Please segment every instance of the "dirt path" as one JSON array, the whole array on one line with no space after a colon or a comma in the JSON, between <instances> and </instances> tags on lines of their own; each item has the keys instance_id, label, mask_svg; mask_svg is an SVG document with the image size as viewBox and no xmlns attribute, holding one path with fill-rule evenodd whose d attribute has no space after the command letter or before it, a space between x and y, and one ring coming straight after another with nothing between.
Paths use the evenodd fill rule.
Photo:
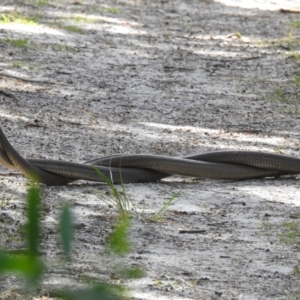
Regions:
<instances>
[{"instance_id":1,"label":"dirt path","mask_svg":"<svg viewBox=\"0 0 300 300\"><path fill-rule=\"evenodd\" d=\"M80 162L104 155L119 153L147 153L180 156L222 149L255 150L299 156L300 124L299 12L291 13L289 9L300 10L299 1L200 1L196 0L178 1L103 1L4 1L0 5L0 108L1 126L14 146L26 157L54 158ZM44 242L42 252L52 266L42 284L41 294L60 285L79 286L87 278L106 280L128 285L135 300L166 299L300 299L300 247L300 186L297 178L287 178L232 182L172 178L160 183L125 185L126 192L137 207L139 218L134 218L131 233L133 251L121 264L143 268L147 274L139 279L121 279L112 275L112 268L119 263L101 255L105 241L113 223L114 212L103 204L95 192L109 189L98 184L75 184L71 186L44 188ZM24 247L20 230L25 221L24 204L26 181L20 176L6 174L7 170L1 167L0 230L0 248L15 249ZM74 261L66 271L61 271L56 231L58 210L66 200L73 205L77 223ZM148 221L147 217L158 211L164 202L182 188L178 201L166 212L162 222ZM0 280L0 292L19 287L12 277Z\"/></svg>"}]
</instances>

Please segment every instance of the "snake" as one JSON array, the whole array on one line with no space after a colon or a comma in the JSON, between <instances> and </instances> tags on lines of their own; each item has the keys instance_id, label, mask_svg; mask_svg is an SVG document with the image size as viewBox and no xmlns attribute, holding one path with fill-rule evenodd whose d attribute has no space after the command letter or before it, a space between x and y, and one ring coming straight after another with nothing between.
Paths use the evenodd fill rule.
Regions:
<instances>
[{"instance_id":1,"label":"snake","mask_svg":"<svg viewBox=\"0 0 300 300\"><path fill-rule=\"evenodd\" d=\"M61 160L25 158L19 154L9 142L1 128L0 129L0 163L4 166L8 168L17 170L30 180L46 185L65 185L78 180L83 180L101 182L108 180L115 184L122 183L155 182L172 175L186 176L200 178L228 180L239 180L254 179L268 177L278 177L284 175L292 175L300 173L300 158L277 154L255 151L216 151L198 154L181 158L147 154L119 154L102 157L81 163L70 162Z\"/></svg>"}]
</instances>

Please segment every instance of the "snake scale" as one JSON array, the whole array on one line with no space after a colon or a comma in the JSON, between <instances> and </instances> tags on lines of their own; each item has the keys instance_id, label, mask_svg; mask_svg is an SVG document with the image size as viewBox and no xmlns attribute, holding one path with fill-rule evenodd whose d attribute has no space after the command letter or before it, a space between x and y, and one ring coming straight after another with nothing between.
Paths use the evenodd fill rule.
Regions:
<instances>
[{"instance_id":1,"label":"snake scale","mask_svg":"<svg viewBox=\"0 0 300 300\"><path fill-rule=\"evenodd\" d=\"M76 180L103 181L95 169L96 168L106 177L114 183L118 183L153 182L172 175L190 176L194 177L203 178L231 180L239 180L297 174L300 173L300 159L293 157L254 151L219 151L200 154L181 158L153 155L117 155L104 157L92 160L81 164L64 161L43 159L25 159L12 147L0 127L0 163L9 168L18 170L25 176L34 181L48 185L64 185Z\"/></svg>"}]
</instances>

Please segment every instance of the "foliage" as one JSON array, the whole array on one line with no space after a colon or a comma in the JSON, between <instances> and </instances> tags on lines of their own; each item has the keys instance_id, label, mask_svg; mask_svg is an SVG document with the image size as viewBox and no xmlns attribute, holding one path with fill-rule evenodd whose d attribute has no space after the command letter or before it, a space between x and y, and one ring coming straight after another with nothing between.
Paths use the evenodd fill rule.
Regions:
<instances>
[{"instance_id":1,"label":"foliage","mask_svg":"<svg viewBox=\"0 0 300 300\"><path fill-rule=\"evenodd\" d=\"M27 245L27 251L19 252L0 250L0 277L7 273L11 273L16 275L20 274L26 279L28 290L32 291L36 288L46 269L45 265L40 257L39 248L41 240L41 228L40 224L41 212L41 205L40 192L38 186L31 186L28 190L26 209L27 221L25 228L25 233ZM125 288L105 283L96 283L84 289L66 289L50 291L50 293L57 296L62 299L71 300L101 299L108 300L122 300L127 299L124 295ZM65 203L61 210L58 229L60 234L61 244L65 261L70 262L72 258L72 247L74 236L74 218L69 205ZM130 225L129 218L124 215L120 215L115 227L110 236L107 248L114 253L121 255L125 255L130 249L130 244L127 237L127 232ZM137 271L128 270L128 274L138 277Z\"/></svg>"},{"instance_id":2,"label":"foliage","mask_svg":"<svg viewBox=\"0 0 300 300\"><path fill-rule=\"evenodd\" d=\"M128 216L126 215L121 215L118 220L116 225L109 238L109 241L107 247L112 251L117 254L121 256L123 256L129 252L131 247L130 243L127 238L127 232L130 226L130 220Z\"/></svg>"},{"instance_id":3,"label":"foliage","mask_svg":"<svg viewBox=\"0 0 300 300\"><path fill-rule=\"evenodd\" d=\"M38 188L33 186L28 190L27 203L27 214L28 220L26 226L26 233L28 249L27 253L15 255L10 254L0 249L0 273L10 272L22 274L26 278L29 286L36 285L42 274L45 267L39 257L38 250L39 240L40 236L39 213L40 200Z\"/></svg>"}]
</instances>

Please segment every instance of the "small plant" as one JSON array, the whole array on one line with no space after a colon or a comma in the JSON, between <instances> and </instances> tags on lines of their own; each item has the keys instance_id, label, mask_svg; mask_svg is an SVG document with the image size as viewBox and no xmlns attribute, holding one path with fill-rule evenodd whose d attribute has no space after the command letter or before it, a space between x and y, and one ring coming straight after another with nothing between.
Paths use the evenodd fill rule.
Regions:
<instances>
[{"instance_id":1,"label":"small plant","mask_svg":"<svg viewBox=\"0 0 300 300\"><path fill-rule=\"evenodd\" d=\"M300 42L297 36L294 36L292 30L290 30L287 34L286 36L279 38L275 39L259 40L258 39L257 43L259 46L270 47L284 46L286 49L290 49L292 50L297 46L298 46Z\"/></svg>"},{"instance_id":2,"label":"small plant","mask_svg":"<svg viewBox=\"0 0 300 300\"><path fill-rule=\"evenodd\" d=\"M27 0L26 2L30 3L32 5L36 5L41 7L49 4L49 0ZM52 2L54 2L53 0ZM24 0L23 1L24 3Z\"/></svg>"},{"instance_id":3,"label":"small plant","mask_svg":"<svg viewBox=\"0 0 300 300\"><path fill-rule=\"evenodd\" d=\"M158 221L162 220L163 216L163 215L168 208L176 202L178 197L182 191L183 190L180 190L174 194L171 198L166 201L158 211L148 218L149 219L154 221Z\"/></svg>"},{"instance_id":4,"label":"small plant","mask_svg":"<svg viewBox=\"0 0 300 300\"><path fill-rule=\"evenodd\" d=\"M120 9L116 7L109 7L105 10L108 12L114 14L116 14L120 13L121 9Z\"/></svg>"},{"instance_id":5,"label":"small plant","mask_svg":"<svg viewBox=\"0 0 300 300\"><path fill-rule=\"evenodd\" d=\"M300 22L298 21L293 21L295 22L291 22L290 25L297 28L300 28Z\"/></svg>"},{"instance_id":6,"label":"small plant","mask_svg":"<svg viewBox=\"0 0 300 300\"><path fill-rule=\"evenodd\" d=\"M37 3L37 5L41 7L44 6L48 5L49 3L49 1L47 0L38 0Z\"/></svg>"},{"instance_id":7,"label":"small plant","mask_svg":"<svg viewBox=\"0 0 300 300\"><path fill-rule=\"evenodd\" d=\"M298 275L299 277L300 275L300 266L298 265L294 267L294 273Z\"/></svg>"},{"instance_id":8,"label":"small plant","mask_svg":"<svg viewBox=\"0 0 300 300\"><path fill-rule=\"evenodd\" d=\"M92 288L88 289L80 289L60 291L54 292L57 296L66 300L97 300L101 299L106 300L123 300L127 299L121 294L125 294L125 289L121 287L114 285L110 285L101 283L93 286Z\"/></svg>"},{"instance_id":9,"label":"small plant","mask_svg":"<svg viewBox=\"0 0 300 300\"><path fill-rule=\"evenodd\" d=\"M89 23L94 24L92 23L97 23L98 20L94 18L86 17L79 16L75 16L70 19L72 19L76 22L79 23L83 22L85 23Z\"/></svg>"},{"instance_id":10,"label":"small plant","mask_svg":"<svg viewBox=\"0 0 300 300\"><path fill-rule=\"evenodd\" d=\"M125 190L125 187L121 179L121 186L122 190L120 191L117 189L113 182L101 173L97 167L93 167L99 176L107 185L110 189L110 193L106 194L97 192L97 194L101 196L102 201L108 205L108 206L113 208L119 215L127 216L129 212L133 212L135 217L138 217L138 213L136 205L133 202L128 196ZM175 203L182 190L181 190L173 194L171 198L167 200L157 212L150 216L144 217L144 219L155 221L159 221L162 219L165 212L171 205ZM120 176L122 180L122 177L120 172Z\"/></svg>"},{"instance_id":11,"label":"small plant","mask_svg":"<svg viewBox=\"0 0 300 300\"><path fill-rule=\"evenodd\" d=\"M299 109L298 108L298 107L294 109L289 109L288 112L288 114L295 115L299 115L300 113Z\"/></svg>"},{"instance_id":12,"label":"small plant","mask_svg":"<svg viewBox=\"0 0 300 300\"><path fill-rule=\"evenodd\" d=\"M274 91L270 97L270 101L273 102L280 101L278 102L285 103L289 103L289 101L286 97L284 92L281 90L279 86L276 86L274 89Z\"/></svg>"},{"instance_id":13,"label":"small plant","mask_svg":"<svg viewBox=\"0 0 300 300\"><path fill-rule=\"evenodd\" d=\"M3 23L8 23L12 22L12 18L10 14L1 14L0 18L0 22Z\"/></svg>"},{"instance_id":14,"label":"small plant","mask_svg":"<svg viewBox=\"0 0 300 300\"><path fill-rule=\"evenodd\" d=\"M121 12L121 9L117 7L112 7L96 6L98 7L95 7L92 9L96 12L106 12L114 14L117 14Z\"/></svg>"},{"instance_id":15,"label":"small plant","mask_svg":"<svg viewBox=\"0 0 300 300\"><path fill-rule=\"evenodd\" d=\"M120 256L123 256L129 252L131 248L131 244L128 239L127 237L127 233L130 227L130 220L129 215L120 215L111 234L110 235L108 240L107 247L108 252L112 252Z\"/></svg>"},{"instance_id":16,"label":"small plant","mask_svg":"<svg viewBox=\"0 0 300 300\"><path fill-rule=\"evenodd\" d=\"M113 208L118 214L123 216L127 216L129 211L135 211L136 213L136 208L134 204L129 198L126 193L124 184L123 183L121 179L121 186L122 190L120 191L118 190L112 181L101 173L97 167L94 167L94 168L98 175L107 185L110 189L110 193L106 194L102 193L98 194L101 195L103 200L108 206ZM120 176L122 180L121 172Z\"/></svg>"},{"instance_id":17,"label":"small plant","mask_svg":"<svg viewBox=\"0 0 300 300\"><path fill-rule=\"evenodd\" d=\"M19 39L14 39L6 38L6 40L5 41L12 46L23 48L27 46L28 46L29 38Z\"/></svg>"},{"instance_id":18,"label":"small plant","mask_svg":"<svg viewBox=\"0 0 300 300\"><path fill-rule=\"evenodd\" d=\"M11 12L13 13L1 14L0 17L0 23L14 23L26 25L34 25L38 24L40 17L41 16L30 16L30 17L22 15L16 12Z\"/></svg>"},{"instance_id":19,"label":"small plant","mask_svg":"<svg viewBox=\"0 0 300 300\"><path fill-rule=\"evenodd\" d=\"M281 147L276 146L274 149L274 153L276 154L280 154L278 155L283 154L285 153L279 148Z\"/></svg>"},{"instance_id":20,"label":"small plant","mask_svg":"<svg viewBox=\"0 0 300 300\"><path fill-rule=\"evenodd\" d=\"M291 293L287 296L286 300L299 300L300 298L300 291L296 291Z\"/></svg>"},{"instance_id":21,"label":"small plant","mask_svg":"<svg viewBox=\"0 0 300 300\"><path fill-rule=\"evenodd\" d=\"M57 28L62 29L69 32L74 33L83 34L86 32L83 29L77 26L73 25L66 25L62 23L66 20L67 20L66 18L62 18L60 22L49 22L48 25ZM77 17L73 17L73 19L75 18Z\"/></svg>"},{"instance_id":22,"label":"small plant","mask_svg":"<svg viewBox=\"0 0 300 300\"><path fill-rule=\"evenodd\" d=\"M23 68L24 66L24 62L20 61L19 62L15 62L13 63L13 67L18 68Z\"/></svg>"},{"instance_id":23,"label":"small plant","mask_svg":"<svg viewBox=\"0 0 300 300\"><path fill-rule=\"evenodd\" d=\"M293 81L297 88L298 86L300 89L300 75L296 75Z\"/></svg>"},{"instance_id":24,"label":"small plant","mask_svg":"<svg viewBox=\"0 0 300 300\"><path fill-rule=\"evenodd\" d=\"M288 102L285 97L284 93L282 91L279 87L276 87L274 91L275 97L275 98L281 102L286 102L284 103Z\"/></svg>"},{"instance_id":25,"label":"small plant","mask_svg":"<svg viewBox=\"0 0 300 300\"><path fill-rule=\"evenodd\" d=\"M60 27L67 31L75 33L82 34L84 33L84 30L82 28L72 25L68 25L66 26L62 26Z\"/></svg>"},{"instance_id":26,"label":"small plant","mask_svg":"<svg viewBox=\"0 0 300 300\"><path fill-rule=\"evenodd\" d=\"M300 59L300 51L289 51L288 56L288 57L297 60L295 61L299 61Z\"/></svg>"},{"instance_id":27,"label":"small plant","mask_svg":"<svg viewBox=\"0 0 300 300\"><path fill-rule=\"evenodd\" d=\"M239 40L240 39L242 38L242 34L238 31L236 32L236 36Z\"/></svg>"},{"instance_id":28,"label":"small plant","mask_svg":"<svg viewBox=\"0 0 300 300\"><path fill-rule=\"evenodd\" d=\"M119 274L124 278L142 278L145 274L144 270L139 267L132 267L134 268L126 269L128 268L120 270L119 269L118 274Z\"/></svg>"},{"instance_id":29,"label":"small plant","mask_svg":"<svg viewBox=\"0 0 300 300\"><path fill-rule=\"evenodd\" d=\"M300 222L294 221L284 221L282 225L286 228L286 232L279 235L280 241L284 243L291 244L297 243L300 242Z\"/></svg>"}]
</instances>

